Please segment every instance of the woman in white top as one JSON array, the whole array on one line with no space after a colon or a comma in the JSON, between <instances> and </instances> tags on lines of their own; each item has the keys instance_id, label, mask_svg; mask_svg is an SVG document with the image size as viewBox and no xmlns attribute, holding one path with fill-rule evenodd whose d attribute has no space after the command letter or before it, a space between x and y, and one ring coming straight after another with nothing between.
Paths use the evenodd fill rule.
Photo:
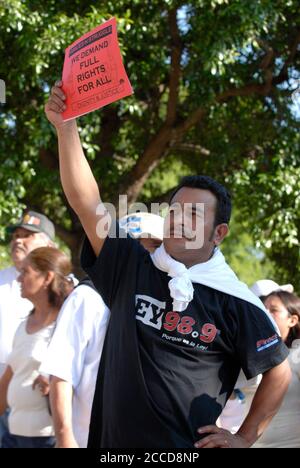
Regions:
<instances>
[{"instance_id":1,"label":"woman in white top","mask_svg":"<svg viewBox=\"0 0 300 468\"><path fill-rule=\"evenodd\" d=\"M56 319L63 302L71 291L70 282L67 277L71 270L71 264L66 255L54 248L46 247L33 250L25 260L19 277L22 297L31 301L34 306L31 314L19 327L15 335L12 353L8 359L8 365L4 374L0 381L0 415L10 406L9 426L10 434L6 435L2 441L2 448L52 448L55 443L52 420L46 395L49 390L35 385L35 381L39 374L38 370L46 352L54 331Z\"/></svg>"},{"instance_id":2,"label":"woman in white top","mask_svg":"<svg viewBox=\"0 0 300 468\"><path fill-rule=\"evenodd\" d=\"M254 448L300 448L300 298L291 293L283 291L277 291L272 293L263 300L266 307L272 314L281 332L282 338L290 349L289 361L292 372L292 380L288 392L285 397L281 408L262 436L254 446Z\"/></svg>"}]
</instances>

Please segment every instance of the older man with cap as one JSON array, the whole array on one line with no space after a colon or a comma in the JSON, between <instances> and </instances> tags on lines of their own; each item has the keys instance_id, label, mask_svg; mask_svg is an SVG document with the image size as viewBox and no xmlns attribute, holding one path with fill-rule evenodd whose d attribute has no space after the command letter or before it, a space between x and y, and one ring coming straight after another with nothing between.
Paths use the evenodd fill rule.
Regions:
<instances>
[{"instance_id":1,"label":"older man with cap","mask_svg":"<svg viewBox=\"0 0 300 468\"><path fill-rule=\"evenodd\" d=\"M4 270L0 271L0 377L5 370L7 358L11 351L13 339L16 331L20 323L29 313L32 307L31 303L25 299L21 298L20 290L20 286L17 279L23 261L30 252L35 249L41 247L54 245L55 229L53 224L45 215L32 211L28 211L17 224L7 228L7 232L11 235L11 257L13 266ZM0 418L0 443L5 426L5 422L4 418Z\"/></svg>"}]
</instances>

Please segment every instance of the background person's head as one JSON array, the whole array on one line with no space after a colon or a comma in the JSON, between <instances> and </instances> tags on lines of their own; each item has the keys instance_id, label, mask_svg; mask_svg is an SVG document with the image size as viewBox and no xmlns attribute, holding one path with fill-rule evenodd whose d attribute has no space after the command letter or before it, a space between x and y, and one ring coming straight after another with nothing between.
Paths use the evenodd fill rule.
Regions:
<instances>
[{"instance_id":1,"label":"background person's head","mask_svg":"<svg viewBox=\"0 0 300 468\"><path fill-rule=\"evenodd\" d=\"M164 224L164 218L158 215L150 213L142 212L138 212L122 217L119 222L120 227L126 231L132 237L139 241L143 246L147 250L151 253L155 251L161 244L163 240Z\"/></svg>"},{"instance_id":2,"label":"background person's head","mask_svg":"<svg viewBox=\"0 0 300 468\"><path fill-rule=\"evenodd\" d=\"M189 266L209 260L216 246L220 245L223 240L227 235L229 230L228 226L230 221L232 208L231 197L227 189L213 179L207 176L188 176L183 178L181 182L171 197L170 204L170 210L165 222L165 227L164 244L167 252L177 260ZM184 216L177 216L176 211L179 206ZM193 243L197 244L197 248L188 248ZM196 242L196 236L200 242Z\"/></svg>"},{"instance_id":3,"label":"background person's head","mask_svg":"<svg viewBox=\"0 0 300 468\"><path fill-rule=\"evenodd\" d=\"M288 284L280 285L274 281L272 280L266 279L262 279L264 280L259 280L253 284L250 288L251 291L258 297L263 301L263 300L273 292L278 291L285 291L290 293L294 293L294 288L292 284Z\"/></svg>"},{"instance_id":4,"label":"background person's head","mask_svg":"<svg viewBox=\"0 0 300 468\"><path fill-rule=\"evenodd\" d=\"M300 298L294 294L284 291L276 291L264 298L264 303L266 307L272 315L278 326L283 340L289 348L292 346L293 341L300 338Z\"/></svg>"},{"instance_id":5,"label":"background person's head","mask_svg":"<svg viewBox=\"0 0 300 468\"><path fill-rule=\"evenodd\" d=\"M73 289L72 282L68 276L71 272L71 263L68 257L58 249L50 247L41 247L30 252L30 253L23 262L19 278L18 279L21 285L21 296L31 301L34 305L45 301L50 307L59 309L72 290Z\"/></svg>"},{"instance_id":6,"label":"background person's head","mask_svg":"<svg viewBox=\"0 0 300 468\"><path fill-rule=\"evenodd\" d=\"M16 225L10 226L6 229L11 235L11 257L14 264L18 271L22 267L22 263L30 252L35 249L46 246L54 247L55 229L53 224L45 215L32 211L28 211Z\"/></svg>"}]
</instances>

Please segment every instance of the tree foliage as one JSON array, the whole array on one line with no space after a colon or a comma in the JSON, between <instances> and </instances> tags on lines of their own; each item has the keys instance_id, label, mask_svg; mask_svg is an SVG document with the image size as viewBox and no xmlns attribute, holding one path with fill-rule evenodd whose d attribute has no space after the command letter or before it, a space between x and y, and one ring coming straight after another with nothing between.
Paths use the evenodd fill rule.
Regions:
<instances>
[{"instance_id":1,"label":"tree foliage","mask_svg":"<svg viewBox=\"0 0 300 468\"><path fill-rule=\"evenodd\" d=\"M44 211L55 220L59 234L74 252L78 251L82 233L78 220L65 201L59 182L56 138L43 113L43 107L51 86L61 74L65 48L82 34L112 16L117 16L120 41L126 67L135 91L133 96L80 119L81 135L85 149L106 201L115 201L117 193L127 193L130 201L159 199L175 185L182 174L194 172L209 174L228 185L234 193L236 209L242 219L278 266L277 275L284 276L292 272L295 279L300 279L299 254L299 114L292 96L300 76L300 27L299 4L297 0L258 0L251 2L240 0L154 0L150 2L121 0L88 2L80 0L50 0L45 4L32 0L0 1L0 77L6 81L7 103L1 108L0 171L0 219L3 226L17 217L25 205Z\"/></svg>"}]
</instances>

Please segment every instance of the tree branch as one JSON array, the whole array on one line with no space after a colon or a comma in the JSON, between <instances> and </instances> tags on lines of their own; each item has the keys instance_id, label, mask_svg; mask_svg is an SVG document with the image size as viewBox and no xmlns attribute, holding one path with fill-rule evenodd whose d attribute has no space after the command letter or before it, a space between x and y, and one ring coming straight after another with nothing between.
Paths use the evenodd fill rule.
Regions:
<instances>
[{"instance_id":1,"label":"tree branch","mask_svg":"<svg viewBox=\"0 0 300 468\"><path fill-rule=\"evenodd\" d=\"M96 157L109 158L113 157L114 153L113 136L118 133L121 126L121 120L119 116L117 107L112 106L108 106L102 110L101 119L101 128L99 134L94 138L100 147L100 150ZM90 163L93 168L93 162L90 162Z\"/></svg>"},{"instance_id":2,"label":"tree branch","mask_svg":"<svg viewBox=\"0 0 300 468\"><path fill-rule=\"evenodd\" d=\"M273 84L276 85L280 84L288 79L288 69L292 64L298 52L298 46L300 43L300 32L299 28L296 32L295 38L291 42L289 48L290 52L288 57L281 70L278 76L273 79Z\"/></svg>"},{"instance_id":3,"label":"tree branch","mask_svg":"<svg viewBox=\"0 0 300 468\"><path fill-rule=\"evenodd\" d=\"M185 152L192 152L196 154L197 153L206 156L208 156L212 153L206 148L205 148L198 144L184 143L178 143L180 144L175 144L173 147L174 150Z\"/></svg>"},{"instance_id":4,"label":"tree branch","mask_svg":"<svg viewBox=\"0 0 300 468\"><path fill-rule=\"evenodd\" d=\"M275 56L275 53L273 48L265 41L259 38L256 39L256 40L259 45L266 53L262 59L259 65L259 68L263 70L265 70L269 68Z\"/></svg>"},{"instance_id":5,"label":"tree branch","mask_svg":"<svg viewBox=\"0 0 300 468\"><path fill-rule=\"evenodd\" d=\"M55 227L56 235L70 248L72 255L78 248L78 244L81 242L77 239L80 237L78 232L70 231L62 227L60 224L54 223ZM83 235L83 231L79 234Z\"/></svg>"},{"instance_id":6,"label":"tree branch","mask_svg":"<svg viewBox=\"0 0 300 468\"><path fill-rule=\"evenodd\" d=\"M181 72L181 64L180 66L182 51L182 44L177 21L177 9L173 9L169 11L168 16L170 30L171 36L171 63L169 85L169 96L167 110L167 114L166 123L170 125L175 121L177 113L178 96L179 92L179 87Z\"/></svg>"},{"instance_id":7,"label":"tree branch","mask_svg":"<svg viewBox=\"0 0 300 468\"><path fill-rule=\"evenodd\" d=\"M182 52L182 45L177 20L177 9L174 8L169 11L168 16L171 38L171 62L169 84L169 93L166 120L158 132L151 141L133 169L128 176L121 187L121 193L127 193L129 203L134 201L148 177L157 165L160 159L166 154L169 142L171 141L172 128L175 122L177 114L178 100L181 69L180 65Z\"/></svg>"},{"instance_id":8,"label":"tree branch","mask_svg":"<svg viewBox=\"0 0 300 468\"><path fill-rule=\"evenodd\" d=\"M169 99L168 111L170 116L162 126L157 134L153 138L141 157L124 182L121 193L127 193L128 197L129 203L135 201L149 175L158 164L161 158L172 148L181 143L187 132L204 119L209 109L203 106L196 109L191 113L186 120L175 126L176 109L172 107ZM292 63L297 53L298 45L300 41L300 33L299 31L290 49L290 54L280 74L276 77L274 77L270 68L266 68L265 75L266 81L263 83L250 82L239 88L231 88L215 96L215 102L219 103L223 103L232 98L237 97L254 95L265 96L269 95L275 86L286 81L288 68ZM173 94L178 86L179 75L174 75L170 80L170 87L172 79L174 80L173 85ZM271 64L271 51L269 51L268 63L263 64L266 67ZM174 117L174 124L170 123Z\"/></svg>"},{"instance_id":9,"label":"tree branch","mask_svg":"<svg viewBox=\"0 0 300 468\"><path fill-rule=\"evenodd\" d=\"M173 187L166 192L158 196L157 198L151 199L151 201L147 202L146 205L149 209L151 208L151 204L157 204L169 203L171 195L172 195L175 190L177 186L177 185Z\"/></svg>"},{"instance_id":10,"label":"tree branch","mask_svg":"<svg viewBox=\"0 0 300 468\"><path fill-rule=\"evenodd\" d=\"M139 159L136 164L123 183L120 188L120 194L127 194L129 204L135 201L140 191L150 174L158 164L160 159L166 154L167 148L171 139L172 128L165 123L158 132L152 139L142 155ZM116 202L116 198L112 201Z\"/></svg>"},{"instance_id":11,"label":"tree branch","mask_svg":"<svg viewBox=\"0 0 300 468\"><path fill-rule=\"evenodd\" d=\"M59 167L58 159L58 155L51 151L51 150L44 148L42 148L39 153L39 157L42 164L45 168L49 170L53 170L57 171Z\"/></svg>"},{"instance_id":12,"label":"tree branch","mask_svg":"<svg viewBox=\"0 0 300 468\"><path fill-rule=\"evenodd\" d=\"M200 107L193 111L186 120L173 129L172 135L173 137L173 146L178 143L181 142L185 134L199 122L204 118L208 110L203 107Z\"/></svg>"}]
</instances>

